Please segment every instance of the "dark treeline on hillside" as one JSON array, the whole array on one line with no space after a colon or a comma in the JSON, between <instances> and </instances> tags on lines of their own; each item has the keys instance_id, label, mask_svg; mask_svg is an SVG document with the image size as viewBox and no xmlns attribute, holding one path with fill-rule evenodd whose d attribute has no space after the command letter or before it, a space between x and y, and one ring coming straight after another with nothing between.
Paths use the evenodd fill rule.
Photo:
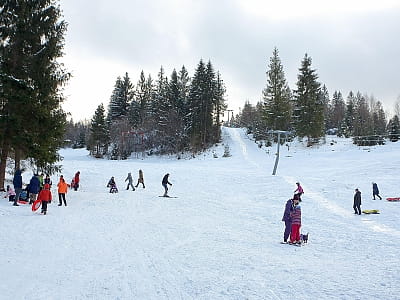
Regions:
<instances>
[{"instance_id":1,"label":"dark treeline on hillside","mask_svg":"<svg viewBox=\"0 0 400 300\"><path fill-rule=\"evenodd\" d=\"M317 142L328 133L349 137L354 137L354 143L362 145L384 144L383 138L387 137L392 141L397 141L400 133L399 109L395 109L396 115L388 122L381 102L371 97L357 93L350 92L345 101L340 91L335 91L330 99L327 88L317 81L318 77L315 70L311 68L311 58L306 54L299 69L298 80L296 84L296 89L292 91L288 86L281 61L278 55L278 51L275 47L267 72L267 82L263 92L263 100L252 106L248 100L237 116L231 120L231 124L240 127L247 127L249 132L253 132L256 140L267 140L271 138L270 133L277 130L290 132L291 135L301 138L306 137L309 146Z\"/></svg>"},{"instance_id":2,"label":"dark treeline on hillside","mask_svg":"<svg viewBox=\"0 0 400 300\"><path fill-rule=\"evenodd\" d=\"M219 73L215 71L210 61L206 65L201 59L191 79L184 65L178 73L174 68L169 80L161 66L157 79L153 80L150 74L146 77L143 70L136 85L132 83L128 73L116 80L107 110L102 103L97 108L92 118L89 126L90 130L87 140L87 147L94 157L108 157L112 159L125 159L133 153L162 154L178 154L184 152L195 153L206 149L220 140L221 117L226 107L224 96L225 92L224 84Z\"/></svg>"}]
</instances>

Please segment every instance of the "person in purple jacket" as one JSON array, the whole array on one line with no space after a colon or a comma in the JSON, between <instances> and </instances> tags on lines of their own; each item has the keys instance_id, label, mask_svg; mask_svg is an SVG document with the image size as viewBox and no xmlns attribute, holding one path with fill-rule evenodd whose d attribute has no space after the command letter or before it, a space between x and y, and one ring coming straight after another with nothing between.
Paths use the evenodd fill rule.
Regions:
<instances>
[{"instance_id":1,"label":"person in purple jacket","mask_svg":"<svg viewBox=\"0 0 400 300\"><path fill-rule=\"evenodd\" d=\"M291 232L292 222L291 213L293 212L294 206L293 202L295 197L297 200L297 195L294 195L293 199L289 199L286 203L284 213L282 219L285 223L285 229L284 234L283 243L287 243L287 241Z\"/></svg>"}]
</instances>

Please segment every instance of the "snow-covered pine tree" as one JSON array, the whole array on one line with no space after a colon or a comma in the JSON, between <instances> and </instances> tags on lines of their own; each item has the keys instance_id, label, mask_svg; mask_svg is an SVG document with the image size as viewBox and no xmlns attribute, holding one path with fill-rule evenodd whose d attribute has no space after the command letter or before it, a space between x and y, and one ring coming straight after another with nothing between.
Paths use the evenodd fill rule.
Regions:
<instances>
[{"instance_id":1,"label":"snow-covered pine tree","mask_svg":"<svg viewBox=\"0 0 400 300\"><path fill-rule=\"evenodd\" d=\"M63 134L67 116L60 106L63 100L62 88L71 76L57 59L63 56L64 36L67 26L66 22L61 19L62 15L56 0L49 0L35 1L29 0L11 1L2 1L0 12L0 68L1 72L0 81L1 104L0 109L0 141L1 145L0 186L3 186L6 159L13 148L15 167L19 168L20 160L24 158L31 158L38 169L48 166L59 160L58 149L63 142Z\"/></svg>"},{"instance_id":2,"label":"snow-covered pine tree","mask_svg":"<svg viewBox=\"0 0 400 300\"><path fill-rule=\"evenodd\" d=\"M103 104L100 104L97 108L91 120L90 129L90 134L89 138L88 149L92 155L99 158L103 156L107 151L107 147L109 140L109 135L108 128L106 120L105 111Z\"/></svg>"},{"instance_id":3,"label":"snow-covered pine tree","mask_svg":"<svg viewBox=\"0 0 400 300\"><path fill-rule=\"evenodd\" d=\"M329 93L327 88L324 84L321 89L321 94L323 105L324 123L324 131L326 132L327 129L329 129L331 124L329 123L330 117L331 108L330 104Z\"/></svg>"},{"instance_id":4,"label":"snow-covered pine tree","mask_svg":"<svg viewBox=\"0 0 400 300\"><path fill-rule=\"evenodd\" d=\"M278 49L275 47L270 61L269 68L266 73L267 75L267 81L266 86L263 91L263 117L268 128L274 130L288 130L290 125L292 112L291 101L291 92L286 80L279 54Z\"/></svg>"},{"instance_id":5,"label":"snow-covered pine tree","mask_svg":"<svg viewBox=\"0 0 400 300\"><path fill-rule=\"evenodd\" d=\"M114 89L110 98L110 103L109 103L107 119L110 124L114 121L122 118L126 118L128 115L128 109L131 102L134 96L134 87L129 77L127 72L122 80L121 77L118 77L115 84Z\"/></svg>"},{"instance_id":6,"label":"snow-covered pine tree","mask_svg":"<svg viewBox=\"0 0 400 300\"><path fill-rule=\"evenodd\" d=\"M318 77L315 70L311 68L312 59L306 54L300 66L297 84L297 90L293 91L295 95L294 100L294 112L296 133L298 137L307 137L307 145L310 146L314 143L314 141L324 135L323 128L324 130L324 105L321 93L320 83L317 81Z\"/></svg>"}]
</instances>

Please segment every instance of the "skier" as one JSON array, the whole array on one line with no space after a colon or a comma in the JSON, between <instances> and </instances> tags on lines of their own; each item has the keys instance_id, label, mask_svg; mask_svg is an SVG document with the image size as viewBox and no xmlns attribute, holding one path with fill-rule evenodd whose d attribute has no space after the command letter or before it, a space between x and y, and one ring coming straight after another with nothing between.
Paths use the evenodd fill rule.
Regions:
<instances>
[{"instance_id":1,"label":"skier","mask_svg":"<svg viewBox=\"0 0 400 300\"><path fill-rule=\"evenodd\" d=\"M145 188L144 181L143 172L140 168L139 173L139 175L137 183L135 187L137 188L140 182L141 184L142 182L143 188Z\"/></svg>"},{"instance_id":2,"label":"skier","mask_svg":"<svg viewBox=\"0 0 400 300\"><path fill-rule=\"evenodd\" d=\"M125 178L125 182L128 181L128 184L126 190L129 190L130 185L132 187L132 191L135 191L135 187L133 185L133 181L131 173L128 173L128 175L126 179Z\"/></svg>"},{"instance_id":3,"label":"skier","mask_svg":"<svg viewBox=\"0 0 400 300\"><path fill-rule=\"evenodd\" d=\"M22 191L22 178L21 171L20 169L16 169L13 179L13 183L16 195L14 199L13 207L14 206L18 206L17 200L18 202L20 195Z\"/></svg>"},{"instance_id":4,"label":"skier","mask_svg":"<svg viewBox=\"0 0 400 300\"><path fill-rule=\"evenodd\" d=\"M353 208L355 212L355 214L361 215L361 208L360 210L361 202L361 193L357 187L355 190L355 192L353 206Z\"/></svg>"},{"instance_id":5,"label":"skier","mask_svg":"<svg viewBox=\"0 0 400 300\"><path fill-rule=\"evenodd\" d=\"M283 243L285 243L286 244L290 234L291 230L292 222L290 213L293 212L294 206L293 202L296 197L297 200L297 196L294 196L293 199L291 199L287 200L285 207L284 213L282 219L285 223L285 227Z\"/></svg>"},{"instance_id":6,"label":"skier","mask_svg":"<svg viewBox=\"0 0 400 300\"><path fill-rule=\"evenodd\" d=\"M165 191L163 196L166 197L168 197L167 192L168 194L168 185L167 187L168 183L171 187L172 185L169 181L168 179L170 174L168 173L165 175L164 176L162 180L162 186L164 187Z\"/></svg>"},{"instance_id":7,"label":"skier","mask_svg":"<svg viewBox=\"0 0 400 300\"><path fill-rule=\"evenodd\" d=\"M38 199L39 200L40 200L42 204L42 208L41 213L43 213L45 216L47 212L47 204L52 202L52 195L50 189L50 185L45 183L43 189L39 192Z\"/></svg>"},{"instance_id":8,"label":"skier","mask_svg":"<svg viewBox=\"0 0 400 300\"><path fill-rule=\"evenodd\" d=\"M299 182L296 182L297 187L295 191L294 190L294 194L298 196L298 199L301 203L302 199L301 201L301 195L304 194L304 191L302 187Z\"/></svg>"},{"instance_id":9,"label":"skier","mask_svg":"<svg viewBox=\"0 0 400 300\"><path fill-rule=\"evenodd\" d=\"M376 195L381 201L382 199L382 198L379 194L379 190L377 185L378 184L374 182L372 183L373 195L373 200L377 200L375 199Z\"/></svg>"},{"instance_id":10,"label":"skier","mask_svg":"<svg viewBox=\"0 0 400 300\"><path fill-rule=\"evenodd\" d=\"M290 215L291 215L292 223L290 238L290 244L301 244L300 237L301 217L301 208L299 204L299 198L298 200L297 198L293 200L294 204L294 206L293 210Z\"/></svg>"},{"instance_id":11,"label":"skier","mask_svg":"<svg viewBox=\"0 0 400 300\"><path fill-rule=\"evenodd\" d=\"M68 186L69 186L65 181L63 177L63 175L61 175L60 178L58 185L57 183L58 191L59 202L58 206L62 206L62 202L64 202L64 205L67 206L66 199L66 194L68 190Z\"/></svg>"}]
</instances>

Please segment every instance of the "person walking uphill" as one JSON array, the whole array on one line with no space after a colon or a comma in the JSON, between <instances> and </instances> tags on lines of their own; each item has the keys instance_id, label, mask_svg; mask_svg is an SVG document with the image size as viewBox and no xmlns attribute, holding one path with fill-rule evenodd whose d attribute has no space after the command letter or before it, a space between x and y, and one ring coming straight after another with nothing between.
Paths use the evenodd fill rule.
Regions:
<instances>
[{"instance_id":1,"label":"person walking uphill","mask_svg":"<svg viewBox=\"0 0 400 300\"><path fill-rule=\"evenodd\" d=\"M375 199L376 195L381 201L382 199L382 198L379 194L379 190L377 185L378 184L374 182L372 183L373 193L373 200L377 200Z\"/></svg>"},{"instance_id":2,"label":"person walking uphill","mask_svg":"<svg viewBox=\"0 0 400 300\"><path fill-rule=\"evenodd\" d=\"M128 173L128 175L126 179L125 178L125 182L128 181L128 184L126 190L129 190L129 187L132 187L132 191L135 191L135 187L133 185L133 181L131 173Z\"/></svg>"},{"instance_id":3,"label":"person walking uphill","mask_svg":"<svg viewBox=\"0 0 400 300\"><path fill-rule=\"evenodd\" d=\"M44 184L44 186L42 190L40 191L37 199L41 201L42 207L41 214L42 212L45 216L47 212L47 204L52 202L52 195L50 189L50 185L48 184Z\"/></svg>"},{"instance_id":4,"label":"person walking uphill","mask_svg":"<svg viewBox=\"0 0 400 300\"><path fill-rule=\"evenodd\" d=\"M355 214L361 215L361 207L360 209L361 203L361 193L357 187L355 190L354 198L353 207Z\"/></svg>"},{"instance_id":5,"label":"person walking uphill","mask_svg":"<svg viewBox=\"0 0 400 300\"><path fill-rule=\"evenodd\" d=\"M17 200L18 202L20 195L22 191L22 177L20 169L17 169L15 172L13 179L13 185L15 190L15 194L16 194L14 199L13 206L18 206Z\"/></svg>"},{"instance_id":6,"label":"person walking uphill","mask_svg":"<svg viewBox=\"0 0 400 300\"><path fill-rule=\"evenodd\" d=\"M63 177L63 175L61 175L60 178L58 185L57 183L58 191L59 202L58 206L62 206L62 204L63 202L65 206L67 206L66 199L66 194L68 190L68 185L65 181Z\"/></svg>"},{"instance_id":7,"label":"person walking uphill","mask_svg":"<svg viewBox=\"0 0 400 300\"><path fill-rule=\"evenodd\" d=\"M172 185L169 181L169 175L171 174L167 173L166 176L165 174L162 180L162 186L164 187L165 191L163 197L168 197L168 185L167 187L168 183L171 187Z\"/></svg>"},{"instance_id":8,"label":"person walking uphill","mask_svg":"<svg viewBox=\"0 0 400 300\"><path fill-rule=\"evenodd\" d=\"M284 213L282 219L285 223L285 228L283 240L283 243L287 243L287 241L290 235L291 231L292 221L291 214L293 211L294 207L293 203L293 199L289 199L286 203Z\"/></svg>"}]
</instances>

